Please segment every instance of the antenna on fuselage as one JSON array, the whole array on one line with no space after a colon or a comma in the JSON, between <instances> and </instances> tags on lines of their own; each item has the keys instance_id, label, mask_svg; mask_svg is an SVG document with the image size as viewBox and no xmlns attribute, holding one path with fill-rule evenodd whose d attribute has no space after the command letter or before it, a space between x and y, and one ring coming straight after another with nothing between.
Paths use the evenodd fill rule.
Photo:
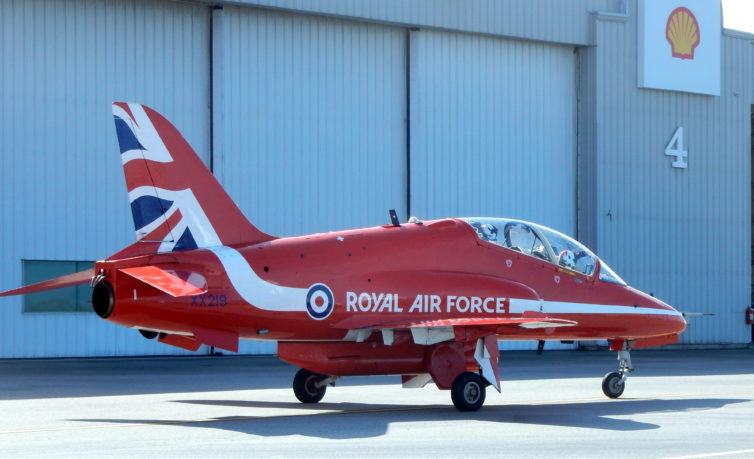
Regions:
<instances>
[{"instance_id":1,"label":"antenna on fuselage","mask_svg":"<svg viewBox=\"0 0 754 459\"><path fill-rule=\"evenodd\" d=\"M389 212L390 217L392 225L397 227L400 226L399 220L396 212L395 209L390 209Z\"/></svg>"}]
</instances>

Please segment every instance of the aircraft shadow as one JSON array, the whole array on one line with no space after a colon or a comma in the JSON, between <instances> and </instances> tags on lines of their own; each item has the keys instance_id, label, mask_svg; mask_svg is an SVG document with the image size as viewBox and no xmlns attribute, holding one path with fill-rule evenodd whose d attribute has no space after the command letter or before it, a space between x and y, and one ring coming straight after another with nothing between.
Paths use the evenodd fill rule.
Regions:
<instances>
[{"instance_id":1,"label":"aircraft shadow","mask_svg":"<svg viewBox=\"0 0 754 459\"><path fill-rule=\"evenodd\" d=\"M195 428L219 429L266 437L297 435L328 439L343 439L366 438L384 435L390 425L403 422L440 421L463 421L474 420L502 424L509 423L567 427L616 431L637 431L659 429L661 425L622 418L628 416L652 413L685 413L702 410L719 409L729 404L751 402L747 399L688 398L667 400L659 399L629 399L617 401L553 403L534 405L508 405L486 406L476 413L461 413L451 406L411 406L351 403L323 403L313 406L296 403L230 400L176 400L177 403L183 403L244 408L235 415L198 421L174 420L121 419L78 419L74 421L103 423L173 425ZM269 409L285 409L287 413L272 415L255 413L254 408ZM322 411L304 414L300 410L322 409Z\"/></svg>"},{"instance_id":2,"label":"aircraft shadow","mask_svg":"<svg viewBox=\"0 0 754 459\"><path fill-rule=\"evenodd\" d=\"M273 357L251 356L225 356L219 357L183 356L162 358L146 358L30 360L0 360L0 401L7 400L123 395L230 391L281 388L290 388L296 368ZM614 352L547 351L539 357L532 351L512 351L503 353L500 365L501 379L507 381L590 378L597 384L602 375L617 368ZM754 349L737 350L684 351L676 350L659 351L641 350L633 355L634 364L637 368L636 377L646 377L730 375L751 375ZM338 382L338 386L400 385L399 376L360 376L344 378Z\"/></svg>"}]
</instances>

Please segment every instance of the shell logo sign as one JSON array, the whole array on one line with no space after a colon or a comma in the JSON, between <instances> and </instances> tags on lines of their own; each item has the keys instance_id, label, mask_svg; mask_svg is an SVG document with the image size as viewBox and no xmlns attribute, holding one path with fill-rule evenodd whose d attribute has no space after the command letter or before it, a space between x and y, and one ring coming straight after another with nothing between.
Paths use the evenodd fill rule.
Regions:
<instances>
[{"instance_id":1,"label":"shell logo sign","mask_svg":"<svg viewBox=\"0 0 754 459\"><path fill-rule=\"evenodd\" d=\"M638 20L637 87L719 96L720 92L721 66L720 64L722 31L721 0L637 0L638 8Z\"/></svg>"},{"instance_id":2,"label":"shell logo sign","mask_svg":"<svg viewBox=\"0 0 754 459\"><path fill-rule=\"evenodd\" d=\"M666 39L671 45L673 57L683 59L694 59L694 52L700 41L700 29L698 21L692 11L685 7L679 7L672 11L668 18L666 26Z\"/></svg>"}]
</instances>

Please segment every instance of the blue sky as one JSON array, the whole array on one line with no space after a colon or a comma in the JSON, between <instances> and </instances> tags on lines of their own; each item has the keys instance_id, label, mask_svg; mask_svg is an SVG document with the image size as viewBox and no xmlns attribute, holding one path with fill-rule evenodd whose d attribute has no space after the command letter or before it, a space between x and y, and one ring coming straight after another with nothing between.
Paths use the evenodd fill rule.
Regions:
<instances>
[{"instance_id":1,"label":"blue sky","mask_svg":"<svg viewBox=\"0 0 754 459\"><path fill-rule=\"evenodd\" d=\"M723 23L725 28L741 30L754 33L754 0L722 0L723 10Z\"/></svg>"}]
</instances>

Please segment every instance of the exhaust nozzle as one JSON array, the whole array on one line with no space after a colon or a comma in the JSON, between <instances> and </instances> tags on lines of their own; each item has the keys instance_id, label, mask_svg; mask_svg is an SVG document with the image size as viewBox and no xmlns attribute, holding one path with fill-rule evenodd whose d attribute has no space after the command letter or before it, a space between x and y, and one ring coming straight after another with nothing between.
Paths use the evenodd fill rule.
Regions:
<instances>
[{"instance_id":1,"label":"exhaust nozzle","mask_svg":"<svg viewBox=\"0 0 754 459\"><path fill-rule=\"evenodd\" d=\"M92 303L95 313L101 318L106 319L111 315L114 309L114 291L110 283L106 281L103 281L94 286L92 294Z\"/></svg>"}]
</instances>

